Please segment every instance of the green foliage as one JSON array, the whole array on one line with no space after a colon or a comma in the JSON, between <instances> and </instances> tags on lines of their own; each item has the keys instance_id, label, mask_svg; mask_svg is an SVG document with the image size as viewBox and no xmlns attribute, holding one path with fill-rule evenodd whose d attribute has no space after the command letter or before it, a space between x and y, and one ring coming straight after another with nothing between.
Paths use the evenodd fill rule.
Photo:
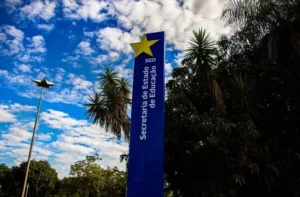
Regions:
<instances>
[{"instance_id":1,"label":"green foliage","mask_svg":"<svg viewBox=\"0 0 300 197\"><path fill-rule=\"evenodd\" d=\"M6 196L8 192L8 188L10 184L8 183L10 182L11 170L9 167L4 164L0 164L0 186L1 184L0 191L0 197L2 197Z\"/></svg>"},{"instance_id":2,"label":"green foliage","mask_svg":"<svg viewBox=\"0 0 300 197\"><path fill-rule=\"evenodd\" d=\"M4 182L6 177L10 172L10 168L4 164L0 164L0 182L3 183Z\"/></svg>"},{"instance_id":3,"label":"green foliage","mask_svg":"<svg viewBox=\"0 0 300 197\"><path fill-rule=\"evenodd\" d=\"M218 42L217 64L213 67L205 66L204 62L209 62L212 58L211 53L205 53L199 38L206 40L202 30L193 36L190 47L187 51L188 62L183 61L182 66L173 70L173 79L169 81L167 85L168 95L166 103L166 145L165 158L166 179L168 183L168 189L172 190L174 196L188 197L297 197L300 192L300 170L295 166L300 166L300 135L299 131L300 113L300 96L298 92L300 81L299 65L300 61L300 2L295 0L289 1L272 0L260 1L249 0L245 1L234 0L229 2L223 11L223 17L227 20L227 24L238 26L239 30L231 37L221 37ZM226 110L226 115L217 105L214 96L210 91L211 87L201 85L213 80L217 80ZM202 75L197 74L195 67L197 61L202 70Z\"/></svg>"},{"instance_id":4,"label":"green foliage","mask_svg":"<svg viewBox=\"0 0 300 197\"><path fill-rule=\"evenodd\" d=\"M93 155L95 156L88 156L87 155L86 160L79 161L72 165L71 166L70 176L82 177L87 176L92 176L100 173L102 169L101 168L96 162L101 160L101 159L98 154Z\"/></svg>"},{"instance_id":5,"label":"green foliage","mask_svg":"<svg viewBox=\"0 0 300 197\"><path fill-rule=\"evenodd\" d=\"M255 110L258 106L258 103L256 106L255 101L255 94L258 92L255 92L255 84L251 81L245 76L243 77L240 73L231 83L232 87L231 92L230 91L232 98L232 108L235 109L239 109L239 111L237 114L241 115L246 114L251 114L249 113L256 114Z\"/></svg>"},{"instance_id":6,"label":"green foliage","mask_svg":"<svg viewBox=\"0 0 300 197\"><path fill-rule=\"evenodd\" d=\"M56 171L45 161L31 161L31 163L28 180L29 186L28 197L103 197L124 197L126 189L126 173L115 168L102 169L97 162L101 159L97 154L93 156L87 156L85 160L79 161L72 165L71 166L70 177L66 177L61 180L58 179ZM21 191L25 174L26 163L25 162L18 166L14 166L10 168L3 164L0 164L0 197L17 197L21 196Z\"/></svg>"},{"instance_id":7,"label":"green foliage","mask_svg":"<svg viewBox=\"0 0 300 197\"><path fill-rule=\"evenodd\" d=\"M29 187L28 192L28 197L41 197L39 196L48 197L53 196L58 179L56 171L52 168L47 161L37 161L33 160L31 162L28 180ZM22 188L25 175L25 171L27 163L23 162L20 166L13 166L11 169L1 163L0 168L0 181L1 189L0 196L4 196L17 197L21 196Z\"/></svg>"},{"instance_id":8,"label":"green foliage","mask_svg":"<svg viewBox=\"0 0 300 197\"><path fill-rule=\"evenodd\" d=\"M28 193L28 197L52 196L52 191L54 191L54 189L58 180L58 176L57 173L50 165L47 161L35 161L33 160L30 165L30 168L28 180L29 188ZM27 164L25 162L20 165L20 170L25 171Z\"/></svg>"},{"instance_id":9,"label":"green foliage","mask_svg":"<svg viewBox=\"0 0 300 197\"><path fill-rule=\"evenodd\" d=\"M96 92L93 96L88 96L89 103L83 105L87 108L87 116L92 118L94 123L99 123L101 127L105 127L106 131L112 132L115 135L120 138L122 131L124 132L126 139L129 139L130 122L130 118L127 114L127 109L129 104L131 104L130 94L131 94L129 82L126 79L118 77L118 73L113 71L108 66L103 73L99 75L98 80L100 84L100 92Z\"/></svg>"},{"instance_id":10,"label":"green foliage","mask_svg":"<svg viewBox=\"0 0 300 197\"><path fill-rule=\"evenodd\" d=\"M100 159L98 155L93 156L87 156L85 160L79 161L72 165L70 174L72 177L65 178L60 182L59 191L56 197L72 197L76 196L81 197L112 197L110 196L119 197L124 197L126 189L126 176L125 172L120 171L116 168L112 168L104 169L100 167L97 163Z\"/></svg>"},{"instance_id":11,"label":"green foliage","mask_svg":"<svg viewBox=\"0 0 300 197\"><path fill-rule=\"evenodd\" d=\"M211 39L209 34L203 29L200 29L198 32L194 31L193 36L190 40L190 47L186 50L186 54L182 62L185 70L185 79L189 79L184 81L188 82L193 83L204 91L207 89L210 95L213 99L215 103L217 108L221 111L225 112L225 107L223 101L223 96L218 83L214 75L214 69L217 64L217 50L214 45L214 43Z\"/></svg>"}]
</instances>

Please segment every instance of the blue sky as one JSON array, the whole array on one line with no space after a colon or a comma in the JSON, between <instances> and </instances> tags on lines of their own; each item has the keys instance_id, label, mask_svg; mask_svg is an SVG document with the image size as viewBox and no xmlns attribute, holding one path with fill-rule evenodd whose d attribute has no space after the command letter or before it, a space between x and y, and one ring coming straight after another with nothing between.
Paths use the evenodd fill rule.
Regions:
<instances>
[{"instance_id":1,"label":"blue sky","mask_svg":"<svg viewBox=\"0 0 300 197\"><path fill-rule=\"evenodd\" d=\"M101 73L105 66L109 66L115 69L121 76L132 80L133 56L129 43L138 42L143 34L148 32L165 31L167 44L166 51L166 82L169 78L173 68L177 66L184 54L183 50L188 46L188 39L194 30L204 27L210 32L212 37L216 39L223 34L228 34L232 31L220 20L221 11L226 0L143 0L139 1L127 0L101 1L94 0L2 0L0 6L0 163L5 163L10 166L19 164L27 158L29 146L40 89L33 84L32 80L46 77L57 85L45 92L33 155L33 159L41 159L48 160L57 171L60 177L68 176L69 166L76 161L84 159L86 155L97 153L104 159L100 162L102 166L116 166L123 170L126 166L119 162L119 155L128 152L128 143L123 140L118 140L98 126L91 123L84 115L86 109L81 106L86 102L87 96L97 90L97 74Z\"/></svg>"}]
</instances>

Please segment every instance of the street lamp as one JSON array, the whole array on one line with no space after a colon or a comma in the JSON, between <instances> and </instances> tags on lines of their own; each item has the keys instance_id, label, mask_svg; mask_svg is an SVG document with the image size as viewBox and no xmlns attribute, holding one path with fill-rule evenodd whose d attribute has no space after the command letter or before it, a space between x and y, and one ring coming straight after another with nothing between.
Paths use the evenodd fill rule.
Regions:
<instances>
[{"instance_id":1,"label":"street lamp","mask_svg":"<svg viewBox=\"0 0 300 197\"><path fill-rule=\"evenodd\" d=\"M28 193L29 186L29 182L26 187L26 193L25 197L27 197Z\"/></svg>"},{"instance_id":2,"label":"street lamp","mask_svg":"<svg viewBox=\"0 0 300 197\"><path fill-rule=\"evenodd\" d=\"M41 103L43 95L44 88L50 89L49 88L52 86L54 86L54 84L50 82L45 79L41 80L33 80L37 85L37 86L42 88L40 97L37 110L34 126L32 138L29 153L28 158L26 171L25 176L22 193L22 197L24 197L25 194L27 181L30 164L32 151L35 136L39 113L40 111Z\"/></svg>"}]
</instances>

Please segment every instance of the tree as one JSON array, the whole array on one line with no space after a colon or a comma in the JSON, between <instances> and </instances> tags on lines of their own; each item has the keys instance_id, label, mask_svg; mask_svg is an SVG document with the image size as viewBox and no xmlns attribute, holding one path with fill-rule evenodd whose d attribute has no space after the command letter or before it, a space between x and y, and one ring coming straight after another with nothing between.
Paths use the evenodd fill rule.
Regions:
<instances>
[{"instance_id":1,"label":"tree","mask_svg":"<svg viewBox=\"0 0 300 197\"><path fill-rule=\"evenodd\" d=\"M300 1L282 1L278 0L270 1L236 1L229 2L223 14L229 25L239 26L239 30L230 38L222 37L218 43L218 65L213 69L214 73L211 77L218 76L220 89L224 95L223 100L226 106L227 114L220 114L214 107L210 91L201 90L201 83L197 85L197 73L192 64L187 64L173 70L173 79L167 84L168 94L166 105L166 166L167 180L176 196L239 196L247 197L260 196L279 197L286 196L295 197L299 191L300 172L294 166L300 164L298 143L300 138L299 132L300 96L295 91L299 86L300 82L299 73L300 54L299 49L299 16ZM196 66L196 56L191 56L192 61ZM191 48L196 48L195 44L191 43Z\"/></svg>"},{"instance_id":2,"label":"tree","mask_svg":"<svg viewBox=\"0 0 300 197\"><path fill-rule=\"evenodd\" d=\"M93 156L86 156L86 159L81 161L76 162L75 164L71 165L71 169L70 174L72 176L81 177L88 176L92 176L95 174L100 174L102 169L101 168L96 162L102 160L97 153Z\"/></svg>"},{"instance_id":3,"label":"tree","mask_svg":"<svg viewBox=\"0 0 300 197\"><path fill-rule=\"evenodd\" d=\"M280 197L286 196L293 197L299 193L300 172L294 166L300 164L299 154L300 150L298 145L300 138L299 132L300 95L294 92L300 85L299 71L297 66L300 62L300 54L298 44L300 40L298 24L299 20L299 2L293 1L234 1L238 7L232 7L231 17L235 17L236 21L243 22L242 28L230 38L222 37L218 43L218 65L212 69L214 75L198 75L195 67L197 57L206 58L200 55L190 56L192 63L183 62L182 67L176 68L172 72L173 79L168 82L167 86L168 94L165 111L166 117L166 157L165 161L166 177L170 189L174 191L174 196L216 196L237 196L250 197L257 196ZM222 93L227 113L223 114L215 108L216 104L215 99L208 88L204 88L202 80L208 81L216 76L220 79L219 88ZM241 6L248 3L253 3L250 8ZM193 41L190 48L197 48ZM274 13L279 13L278 17L272 18ZM256 25L262 20L266 21Z\"/></svg>"},{"instance_id":4,"label":"tree","mask_svg":"<svg viewBox=\"0 0 300 197\"><path fill-rule=\"evenodd\" d=\"M71 177L67 177L62 180L59 187L57 197L104 197L108 197L112 196L117 197L121 197L125 196L126 184L126 176L125 172L120 171L116 168L112 168L104 169L100 167L97 163L100 159L98 155L92 156L87 156L85 160L79 161L72 165L70 173Z\"/></svg>"},{"instance_id":5,"label":"tree","mask_svg":"<svg viewBox=\"0 0 300 197\"><path fill-rule=\"evenodd\" d=\"M58 181L57 172L51 167L47 161L37 161L33 160L31 163L28 180L29 187L28 192L28 197L41 197L39 196L47 197L53 196L55 191L55 187ZM10 169L3 165L1 165L1 175L4 169L5 173L4 177L3 182L0 182L1 186L2 185L0 194L2 193L3 196L18 197L21 195L21 191L24 178L25 174L25 170L27 165L25 161L19 166L14 166Z\"/></svg>"},{"instance_id":6,"label":"tree","mask_svg":"<svg viewBox=\"0 0 300 197\"><path fill-rule=\"evenodd\" d=\"M286 1L274 0L276 1L231 1L225 9L223 15L230 25L239 23L241 28L232 38L222 43L222 49L225 45L232 52L222 64L224 74L228 69L233 70L239 69L243 71L259 85L256 94L261 98L259 103L263 108L258 109L259 117L254 121L260 127L262 136L258 145L260 151L258 164L262 168L260 180L264 180L261 189L265 191L265 195L276 196L293 196L299 189L299 172L294 166L299 165L299 146L297 142L300 138L298 127L300 109L299 94L294 92L300 84L299 73L300 54L299 52L300 40L299 36L300 8L300 4L298 0ZM236 57L242 57L247 64L242 65L240 59ZM237 51L233 49L233 46L242 49Z\"/></svg>"},{"instance_id":7,"label":"tree","mask_svg":"<svg viewBox=\"0 0 300 197\"><path fill-rule=\"evenodd\" d=\"M183 62L183 66L173 70L173 78L167 84L168 95L166 103L165 116L166 120L165 139L166 156L165 161L166 179L169 184L169 189L174 191L172 196L187 196L191 197L202 196L219 196L230 192L227 188L235 189L236 185L233 181L238 181L243 184L243 177L239 174L234 172L230 168L237 169L237 157L239 148L238 139L236 128L236 124L228 120L224 116L224 105L221 91L215 77L214 73L217 51L209 44L204 44L209 46L207 52L205 47L199 49L196 44L191 43L190 51ZM207 42L205 30L201 30L199 35L194 32L195 41L200 44ZM233 147L230 150L229 145ZM198 50L198 54L194 52Z\"/></svg>"},{"instance_id":8,"label":"tree","mask_svg":"<svg viewBox=\"0 0 300 197\"><path fill-rule=\"evenodd\" d=\"M50 165L47 161L37 161L33 160L31 163L30 168L28 180L29 187L28 192L28 197L38 197L42 196L46 197L48 196L52 196L53 193L57 182L58 181L58 177L57 173ZM24 173L26 168L27 164L27 163L23 162L20 166L20 170Z\"/></svg>"},{"instance_id":9,"label":"tree","mask_svg":"<svg viewBox=\"0 0 300 197\"><path fill-rule=\"evenodd\" d=\"M22 186L25 174L25 169L23 172L20 168L20 166L13 166L6 175L5 179L2 185L1 190L3 194L3 196L7 196L16 197L21 196L22 188Z\"/></svg>"},{"instance_id":10,"label":"tree","mask_svg":"<svg viewBox=\"0 0 300 197\"><path fill-rule=\"evenodd\" d=\"M95 93L95 95L88 98L90 102L84 105L87 109L86 115L92 118L94 123L99 123L100 125L105 127L107 131L111 132L119 138L121 137L122 130L124 132L126 139L129 139L130 125L130 119L127 114L127 110L128 106L131 102L130 95L131 95L130 86L129 82L126 79L118 77L118 73L113 71L108 67L106 67L104 73L100 74L98 78L100 85L100 92Z\"/></svg>"},{"instance_id":11,"label":"tree","mask_svg":"<svg viewBox=\"0 0 300 197\"><path fill-rule=\"evenodd\" d=\"M9 186L11 171L11 169L7 166L4 164L0 164L0 196L2 197L3 195L3 197L8 195L7 192L8 192L7 189Z\"/></svg>"},{"instance_id":12,"label":"tree","mask_svg":"<svg viewBox=\"0 0 300 197\"><path fill-rule=\"evenodd\" d=\"M126 192L126 183L127 177L125 172L117 170L119 169L117 168L110 168L108 167L105 171L104 169L103 176L105 181L104 184L104 190L102 193L103 196L108 197L113 196L120 197L124 197Z\"/></svg>"},{"instance_id":13,"label":"tree","mask_svg":"<svg viewBox=\"0 0 300 197\"><path fill-rule=\"evenodd\" d=\"M186 77L192 78L190 82L195 84L204 91L207 90L214 101L217 107L220 111L225 112L225 105L224 105L222 92L216 79L214 73L214 69L217 64L217 50L214 46L214 42L211 40L210 36L204 29L200 29L197 33L196 31L193 32L194 36L190 40L190 47L186 50L186 54L182 62L186 73Z\"/></svg>"}]
</instances>

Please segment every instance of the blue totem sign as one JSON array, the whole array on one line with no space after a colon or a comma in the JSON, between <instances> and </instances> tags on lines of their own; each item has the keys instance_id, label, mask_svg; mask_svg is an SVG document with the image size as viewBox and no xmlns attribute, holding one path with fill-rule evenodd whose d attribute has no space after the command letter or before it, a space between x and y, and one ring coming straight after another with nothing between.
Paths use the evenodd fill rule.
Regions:
<instances>
[{"instance_id":1,"label":"blue totem sign","mask_svg":"<svg viewBox=\"0 0 300 197\"><path fill-rule=\"evenodd\" d=\"M130 142L129 153L129 161L128 178L127 197L163 197L164 193L164 106L164 88L165 86L164 81L165 77L164 73L165 51L164 32L144 34L140 43L132 43L131 45L135 53L133 89Z\"/></svg>"}]
</instances>

